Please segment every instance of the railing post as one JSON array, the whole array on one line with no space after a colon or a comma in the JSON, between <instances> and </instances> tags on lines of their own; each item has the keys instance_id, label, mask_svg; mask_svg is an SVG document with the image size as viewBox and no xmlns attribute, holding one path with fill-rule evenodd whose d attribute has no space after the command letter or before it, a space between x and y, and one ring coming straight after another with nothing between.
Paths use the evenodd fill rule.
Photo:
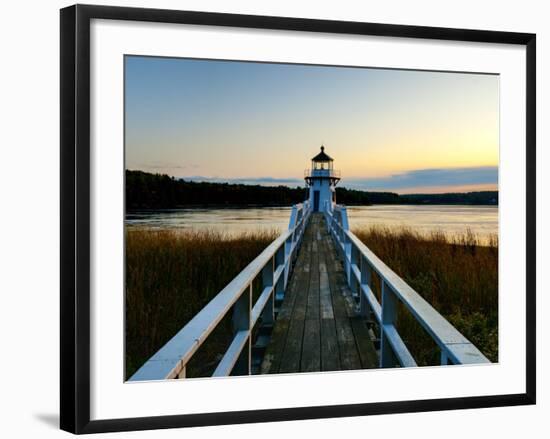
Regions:
<instances>
[{"instance_id":1,"label":"railing post","mask_svg":"<svg viewBox=\"0 0 550 439\"><path fill-rule=\"evenodd\" d=\"M360 271L361 275L360 290L359 292L360 296L360 315L370 320L370 307L368 301L365 296L363 292L363 286L371 287L371 275L370 266L365 256L361 256L360 261Z\"/></svg>"},{"instance_id":2,"label":"railing post","mask_svg":"<svg viewBox=\"0 0 550 439\"><path fill-rule=\"evenodd\" d=\"M276 283L275 288L275 298L276 302L284 299L286 285L285 276L286 269L284 265L285 264L286 246L286 240L281 247L275 252L274 265L275 270L281 266L283 266L283 272Z\"/></svg>"},{"instance_id":3,"label":"railing post","mask_svg":"<svg viewBox=\"0 0 550 439\"><path fill-rule=\"evenodd\" d=\"M181 370L176 377L176 379L185 379L186 377L186 367L184 366Z\"/></svg>"},{"instance_id":4,"label":"railing post","mask_svg":"<svg viewBox=\"0 0 550 439\"><path fill-rule=\"evenodd\" d=\"M291 260L291 252L293 244L294 237L294 233L285 240L284 247L284 260L283 258L284 270L283 276L284 280L284 289L286 290L289 275L292 261Z\"/></svg>"},{"instance_id":5,"label":"railing post","mask_svg":"<svg viewBox=\"0 0 550 439\"><path fill-rule=\"evenodd\" d=\"M288 278L290 271L290 267L292 262L290 256L292 249L293 244L296 238L298 238L301 232L300 220L302 219L304 206L303 204L299 205L293 205L292 208L289 222L288 231L292 230L292 234L285 241L284 246L283 263L285 264L283 277L284 281L283 290L286 289ZM276 264L281 262L277 261L276 260Z\"/></svg>"},{"instance_id":6,"label":"railing post","mask_svg":"<svg viewBox=\"0 0 550 439\"><path fill-rule=\"evenodd\" d=\"M241 295L234 305L232 318L234 336L237 332L245 330L249 332L248 339L232 371L232 375L250 375L251 371L251 332L250 323L252 299L252 284L250 284Z\"/></svg>"},{"instance_id":7,"label":"railing post","mask_svg":"<svg viewBox=\"0 0 550 439\"><path fill-rule=\"evenodd\" d=\"M382 322L381 327L380 365L382 368L395 367L395 357L386 332L385 325L394 325L397 318L397 299L394 294L383 279L381 279L381 293L382 303L381 318Z\"/></svg>"},{"instance_id":8,"label":"railing post","mask_svg":"<svg viewBox=\"0 0 550 439\"><path fill-rule=\"evenodd\" d=\"M340 255L341 255L342 250L340 246L340 239L339 241L340 232L338 226L338 220L337 216L334 216L332 222L332 234L334 241L335 239L335 244L337 244L337 249ZM339 216L339 213L335 214Z\"/></svg>"},{"instance_id":9,"label":"railing post","mask_svg":"<svg viewBox=\"0 0 550 439\"><path fill-rule=\"evenodd\" d=\"M441 349L440 358L440 364L443 365L448 365L449 363L449 359L446 353L442 350Z\"/></svg>"},{"instance_id":10,"label":"railing post","mask_svg":"<svg viewBox=\"0 0 550 439\"><path fill-rule=\"evenodd\" d=\"M351 271L351 260L352 246L347 236L348 235L344 235L344 252L345 268L347 279L348 285L351 285L352 276Z\"/></svg>"},{"instance_id":11,"label":"railing post","mask_svg":"<svg viewBox=\"0 0 550 439\"><path fill-rule=\"evenodd\" d=\"M342 216L341 209L339 209L337 218L336 219L338 226L339 226L337 232L339 239L340 242L343 243L344 235L342 225Z\"/></svg>"},{"instance_id":12,"label":"railing post","mask_svg":"<svg viewBox=\"0 0 550 439\"><path fill-rule=\"evenodd\" d=\"M289 222L288 230L292 230L295 226L297 222L297 219L298 209L297 205L293 205L292 208L290 217Z\"/></svg>"},{"instance_id":13,"label":"railing post","mask_svg":"<svg viewBox=\"0 0 550 439\"><path fill-rule=\"evenodd\" d=\"M274 259L273 256L270 260L262 270L262 290L267 287L271 287L272 291L269 299L265 306L261 316L262 321L262 325L272 325L274 322L274 313L275 289L273 284L274 274Z\"/></svg>"},{"instance_id":14,"label":"railing post","mask_svg":"<svg viewBox=\"0 0 550 439\"><path fill-rule=\"evenodd\" d=\"M360 271L360 258L358 249L350 242L350 250L351 254L350 273L349 285L353 296L357 299L360 294L360 280L356 279L356 278L352 270L354 266Z\"/></svg>"},{"instance_id":15,"label":"railing post","mask_svg":"<svg viewBox=\"0 0 550 439\"><path fill-rule=\"evenodd\" d=\"M348 285L351 285L351 243L346 233L349 229L348 217L347 216L347 211L345 207L341 206L339 210L341 228L340 229L341 236L341 240L344 246L344 265L348 283Z\"/></svg>"}]
</instances>

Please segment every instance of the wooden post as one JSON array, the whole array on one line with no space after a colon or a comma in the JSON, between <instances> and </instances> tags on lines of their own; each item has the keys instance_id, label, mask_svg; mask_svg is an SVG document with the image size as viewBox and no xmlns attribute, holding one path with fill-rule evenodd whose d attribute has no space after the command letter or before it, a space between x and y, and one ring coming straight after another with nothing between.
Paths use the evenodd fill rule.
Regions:
<instances>
[{"instance_id":1,"label":"wooden post","mask_svg":"<svg viewBox=\"0 0 550 439\"><path fill-rule=\"evenodd\" d=\"M350 242L351 261L350 266L350 276L349 285L353 296L356 300L360 300L359 295L360 297L360 280L356 279L355 275L353 274L352 270L355 266L360 272L360 257L358 249Z\"/></svg>"},{"instance_id":2,"label":"wooden post","mask_svg":"<svg viewBox=\"0 0 550 439\"><path fill-rule=\"evenodd\" d=\"M293 205L290 216L288 230L292 230L295 226L297 222L298 209L297 205Z\"/></svg>"},{"instance_id":3,"label":"wooden post","mask_svg":"<svg viewBox=\"0 0 550 439\"><path fill-rule=\"evenodd\" d=\"M371 275L370 266L365 256L361 256L360 261L360 271L361 275L360 292L359 290L360 298L360 315L368 320L370 319L370 307L368 301L365 296L363 292L363 286L371 287Z\"/></svg>"},{"instance_id":4,"label":"wooden post","mask_svg":"<svg viewBox=\"0 0 550 439\"><path fill-rule=\"evenodd\" d=\"M343 244L344 243L345 235L343 225L343 218L342 209L340 209L339 214L338 222L340 227L339 228L339 232L340 240Z\"/></svg>"},{"instance_id":5,"label":"wooden post","mask_svg":"<svg viewBox=\"0 0 550 439\"><path fill-rule=\"evenodd\" d=\"M386 284L385 280L382 279L381 287L382 303L382 308L381 312L382 314L380 358L380 367L386 368L395 366L395 357L384 326L387 325L394 325L397 318L397 299L391 290Z\"/></svg>"},{"instance_id":6,"label":"wooden post","mask_svg":"<svg viewBox=\"0 0 550 439\"><path fill-rule=\"evenodd\" d=\"M252 294L252 285L249 285L241 295L234 305L232 318L234 336L240 331L249 331L248 339L233 368L232 375L250 375L251 371L251 343L250 336L251 330L250 325Z\"/></svg>"},{"instance_id":7,"label":"wooden post","mask_svg":"<svg viewBox=\"0 0 550 439\"><path fill-rule=\"evenodd\" d=\"M262 321L262 325L272 325L274 322L274 312L275 308L274 304L275 298L275 290L273 285L274 271L274 258L272 257L266 266L262 270L262 290L268 287L272 287L272 291L269 299L265 306L263 311L261 315Z\"/></svg>"},{"instance_id":8,"label":"wooden post","mask_svg":"<svg viewBox=\"0 0 550 439\"><path fill-rule=\"evenodd\" d=\"M344 256L345 270L347 278L348 285L351 285L351 251L352 253L351 248L352 246L347 235L344 234Z\"/></svg>"},{"instance_id":9,"label":"wooden post","mask_svg":"<svg viewBox=\"0 0 550 439\"><path fill-rule=\"evenodd\" d=\"M295 239L299 233L299 227L297 227L303 214L303 205L293 205L289 222L288 231L292 230L292 234L286 240L283 246L283 257L282 261L276 261L276 265L281 263L285 264L283 278L284 280L283 285L283 289L286 289L287 284L290 271L290 266L291 262L290 253Z\"/></svg>"},{"instance_id":10,"label":"wooden post","mask_svg":"<svg viewBox=\"0 0 550 439\"><path fill-rule=\"evenodd\" d=\"M349 226L347 214L347 209L343 206L339 208L340 214L340 220L341 230L340 228L342 242L344 246L344 263L348 284L351 285L351 249L352 245L346 233L349 229Z\"/></svg>"},{"instance_id":11,"label":"wooden post","mask_svg":"<svg viewBox=\"0 0 550 439\"><path fill-rule=\"evenodd\" d=\"M292 248L293 242L293 234L284 242L284 255L283 259L284 269L283 277L284 283L284 289L286 290L289 275L292 261L290 252Z\"/></svg>"},{"instance_id":12,"label":"wooden post","mask_svg":"<svg viewBox=\"0 0 550 439\"><path fill-rule=\"evenodd\" d=\"M275 285L275 289L274 293L276 302L281 302L284 298L286 285L285 284L285 272L280 276ZM274 265L275 271L281 267L285 270L284 268L285 260L285 250L286 242L275 252Z\"/></svg>"}]
</instances>

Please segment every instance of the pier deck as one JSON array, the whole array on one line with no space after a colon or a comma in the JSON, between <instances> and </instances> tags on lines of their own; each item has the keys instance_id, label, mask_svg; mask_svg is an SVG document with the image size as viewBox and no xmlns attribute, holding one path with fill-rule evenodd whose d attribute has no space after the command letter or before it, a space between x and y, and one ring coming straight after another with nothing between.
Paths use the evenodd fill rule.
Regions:
<instances>
[{"instance_id":1,"label":"pier deck","mask_svg":"<svg viewBox=\"0 0 550 439\"><path fill-rule=\"evenodd\" d=\"M337 255L336 247L327 230L323 214L313 213L305 232L304 237L288 287L274 326L270 342L266 350L261 367L261 373L288 373L361 369L378 367L378 356L368 332L365 320L357 315L351 291L347 284L343 266Z\"/></svg>"}]
</instances>

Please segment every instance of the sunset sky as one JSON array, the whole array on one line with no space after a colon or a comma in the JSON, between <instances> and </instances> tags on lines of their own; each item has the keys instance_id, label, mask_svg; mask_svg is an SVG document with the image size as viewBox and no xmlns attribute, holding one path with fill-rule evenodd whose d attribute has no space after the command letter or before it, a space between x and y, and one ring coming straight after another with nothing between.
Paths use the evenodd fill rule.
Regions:
<instances>
[{"instance_id":1,"label":"sunset sky","mask_svg":"<svg viewBox=\"0 0 550 439\"><path fill-rule=\"evenodd\" d=\"M366 190L386 190L400 193L493 190L497 188L499 137L499 84L497 75L427 72L398 70L159 58L127 56L125 63L125 134L126 168L203 181L235 181L256 184L303 185L303 174L322 143L334 161L334 167L342 172L341 186Z\"/></svg>"}]
</instances>

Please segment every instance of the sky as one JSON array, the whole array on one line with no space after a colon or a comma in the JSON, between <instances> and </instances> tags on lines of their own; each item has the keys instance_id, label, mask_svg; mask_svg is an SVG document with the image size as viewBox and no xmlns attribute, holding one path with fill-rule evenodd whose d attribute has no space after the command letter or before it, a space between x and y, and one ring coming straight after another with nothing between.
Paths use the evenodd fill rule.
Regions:
<instances>
[{"instance_id":1,"label":"sky","mask_svg":"<svg viewBox=\"0 0 550 439\"><path fill-rule=\"evenodd\" d=\"M125 140L126 168L200 181L222 181L269 185L304 186L303 174L322 144L342 174L341 186L355 189L404 193L430 193L497 189L499 138L499 79L496 75L380 69L130 56L125 57Z\"/></svg>"}]
</instances>

